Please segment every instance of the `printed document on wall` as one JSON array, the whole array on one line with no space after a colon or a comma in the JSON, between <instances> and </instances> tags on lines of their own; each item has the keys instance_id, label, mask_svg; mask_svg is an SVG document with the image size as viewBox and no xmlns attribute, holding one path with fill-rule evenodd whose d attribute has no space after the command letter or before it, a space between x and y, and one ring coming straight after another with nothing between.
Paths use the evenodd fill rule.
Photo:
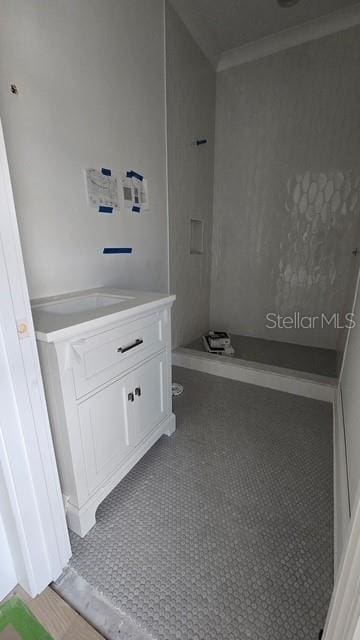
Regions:
<instances>
[{"instance_id":1,"label":"printed document on wall","mask_svg":"<svg viewBox=\"0 0 360 640\"><path fill-rule=\"evenodd\" d=\"M108 207L114 209L118 209L119 204L118 197L118 190L117 179L108 171L106 175L101 171L94 169L86 169L86 180L89 205L96 208L101 207Z\"/></svg>"},{"instance_id":2,"label":"printed document on wall","mask_svg":"<svg viewBox=\"0 0 360 640\"><path fill-rule=\"evenodd\" d=\"M132 170L123 171L122 178L122 187L124 207L138 213L149 210L148 184L146 179L140 174Z\"/></svg>"}]
</instances>

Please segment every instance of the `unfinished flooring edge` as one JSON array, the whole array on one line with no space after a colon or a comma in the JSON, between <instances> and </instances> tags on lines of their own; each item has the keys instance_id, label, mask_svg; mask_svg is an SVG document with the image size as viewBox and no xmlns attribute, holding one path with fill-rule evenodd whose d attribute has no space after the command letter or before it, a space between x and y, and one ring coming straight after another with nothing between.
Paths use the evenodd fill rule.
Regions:
<instances>
[{"instance_id":1,"label":"unfinished flooring edge","mask_svg":"<svg viewBox=\"0 0 360 640\"><path fill-rule=\"evenodd\" d=\"M172 365L187 368L222 377L297 395L327 402L334 402L338 381L327 377L283 368L244 360L204 353L194 350L180 347L172 352Z\"/></svg>"},{"instance_id":2,"label":"unfinished flooring edge","mask_svg":"<svg viewBox=\"0 0 360 640\"><path fill-rule=\"evenodd\" d=\"M105 637L111 640L154 640L152 636L143 630L128 616L119 609L82 577L73 568L67 568L57 581L52 584L52 588L76 611Z\"/></svg>"},{"instance_id":3,"label":"unfinished flooring edge","mask_svg":"<svg viewBox=\"0 0 360 640\"><path fill-rule=\"evenodd\" d=\"M38 621L50 635L55 640L104 640L104 636L100 634L91 621L86 620L64 597L49 586L40 594L33 598L26 593L23 588L18 585L8 595L3 602L10 600L13 596L19 598L28 608Z\"/></svg>"}]
</instances>

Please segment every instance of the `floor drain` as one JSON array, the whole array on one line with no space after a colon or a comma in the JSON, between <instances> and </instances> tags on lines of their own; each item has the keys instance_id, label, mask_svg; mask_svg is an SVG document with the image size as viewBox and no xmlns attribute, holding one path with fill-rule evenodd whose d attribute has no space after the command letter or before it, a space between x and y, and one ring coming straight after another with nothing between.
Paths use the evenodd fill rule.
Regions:
<instances>
[{"instance_id":1,"label":"floor drain","mask_svg":"<svg viewBox=\"0 0 360 640\"><path fill-rule=\"evenodd\" d=\"M179 383L172 383L172 394L174 397L178 396L182 394L184 390L184 387Z\"/></svg>"}]
</instances>

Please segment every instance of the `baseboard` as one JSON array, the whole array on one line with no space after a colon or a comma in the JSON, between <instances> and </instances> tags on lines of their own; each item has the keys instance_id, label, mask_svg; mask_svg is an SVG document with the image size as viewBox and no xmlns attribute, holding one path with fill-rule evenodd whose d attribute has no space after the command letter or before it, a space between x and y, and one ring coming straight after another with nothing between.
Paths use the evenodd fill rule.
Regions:
<instances>
[{"instance_id":1,"label":"baseboard","mask_svg":"<svg viewBox=\"0 0 360 640\"><path fill-rule=\"evenodd\" d=\"M334 401L337 385L337 380L322 376L295 371L275 366L251 362L237 358L233 358L205 353L186 348L179 348L172 352L172 365L188 368L215 375L251 384L319 400L330 402Z\"/></svg>"}]
</instances>

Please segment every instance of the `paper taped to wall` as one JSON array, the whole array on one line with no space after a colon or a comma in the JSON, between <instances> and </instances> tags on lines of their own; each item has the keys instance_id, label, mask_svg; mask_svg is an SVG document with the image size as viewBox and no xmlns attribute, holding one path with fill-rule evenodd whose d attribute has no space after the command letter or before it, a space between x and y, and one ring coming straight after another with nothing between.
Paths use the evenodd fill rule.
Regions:
<instances>
[{"instance_id":1,"label":"paper taped to wall","mask_svg":"<svg viewBox=\"0 0 360 640\"><path fill-rule=\"evenodd\" d=\"M133 205L133 187L132 178L128 177L126 173L124 173L122 177L122 187L124 204L125 208L129 208L131 209Z\"/></svg>"},{"instance_id":2,"label":"paper taped to wall","mask_svg":"<svg viewBox=\"0 0 360 640\"><path fill-rule=\"evenodd\" d=\"M111 173L111 169L101 169L101 171L92 168L85 170L88 199L89 205L98 209L99 213L110 214L117 210L119 205L118 196L118 190L117 179Z\"/></svg>"},{"instance_id":3,"label":"paper taped to wall","mask_svg":"<svg viewBox=\"0 0 360 640\"><path fill-rule=\"evenodd\" d=\"M147 180L140 174L132 170L123 171L122 178L122 187L124 207L130 210L134 213L140 213L149 209L148 188Z\"/></svg>"}]
</instances>

